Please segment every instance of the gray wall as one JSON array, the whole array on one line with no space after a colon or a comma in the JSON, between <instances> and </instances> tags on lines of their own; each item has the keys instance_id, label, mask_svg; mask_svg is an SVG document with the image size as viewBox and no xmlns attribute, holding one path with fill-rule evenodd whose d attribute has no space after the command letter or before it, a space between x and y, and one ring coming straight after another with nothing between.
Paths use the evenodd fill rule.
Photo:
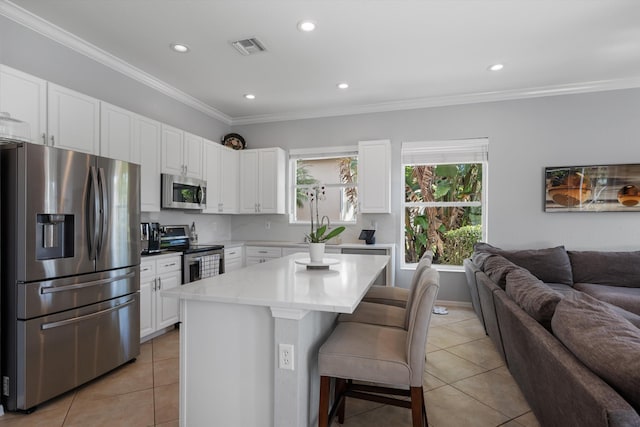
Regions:
<instances>
[{"instance_id":1,"label":"gray wall","mask_svg":"<svg viewBox=\"0 0 640 427\"><path fill-rule=\"evenodd\" d=\"M538 248L563 245L568 249L637 250L640 245L640 214L636 212L586 213L543 213L543 170L545 166L621 163L640 163L640 121L637 116L640 106L640 89L624 90L467 105L274 123L237 126L231 129L245 137L250 148L277 146L288 148L351 145L362 139L390 139L392 143L392 215L361 216L357 226L350 230L351 237L373 220L378 222L378 242L400 242L400 210L402 193L400 163L400 149L402 141L419 141L482 137L489 137L488 214L488 242L506 248ZM288 226L286 216L273 216L270 230L266 230L263 222L244 217L232 217L232 234L235 239L301 240L305 229ZM438 299L469 301L463 273L444 272ZM411 271L400 271L396 277L398 284L407 286Z\"/></svg>"}]
</instances>

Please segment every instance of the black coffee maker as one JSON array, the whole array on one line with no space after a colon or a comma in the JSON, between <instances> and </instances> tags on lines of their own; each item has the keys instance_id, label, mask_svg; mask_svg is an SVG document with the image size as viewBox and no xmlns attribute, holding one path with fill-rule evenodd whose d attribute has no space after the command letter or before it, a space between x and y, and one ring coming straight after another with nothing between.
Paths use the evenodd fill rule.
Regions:
<instances>
[{"instance_id":1,"label":"black coffee maker","mask_svg":"<svg viewBox=\"0 0 640 427\"><path fill-rule=\"evenodd\" d=\"M160 224L156 222L151 223L140 223L141 241L141 254L147 254L156 253L160 252Z\"/></svg>"}]
</instances>

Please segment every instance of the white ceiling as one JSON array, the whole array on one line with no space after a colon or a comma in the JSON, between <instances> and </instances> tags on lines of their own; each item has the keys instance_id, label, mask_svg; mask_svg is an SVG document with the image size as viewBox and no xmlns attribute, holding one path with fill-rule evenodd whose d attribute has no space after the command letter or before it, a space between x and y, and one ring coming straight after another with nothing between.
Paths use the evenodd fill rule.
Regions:
<instances>
[{"instance_id":1,"label":"white ceiling","mask_svg":"<svg viewBox=\"0 0 640 427\"><path fill-rule=\"evenodd\" d=\"M75 35L175 89L201 102L229 123L246 123L431 106L640 86L640 1L636 0L337 0L253 0L12 0L14 4ZM242 57L230 44L231 40L257 36L269 51ZM315 20L318 29L310 34L297 31L297 23L304 18ZM175 54L168 47L173 42L186 43L192 50L187 54ZM493 63L504 63L504 70L492 73L486 69ZM352 86L344 92L335 86L343 80ZM242 97L248 92L257 95L252 102Z\"/></svg>"}]
</instances>

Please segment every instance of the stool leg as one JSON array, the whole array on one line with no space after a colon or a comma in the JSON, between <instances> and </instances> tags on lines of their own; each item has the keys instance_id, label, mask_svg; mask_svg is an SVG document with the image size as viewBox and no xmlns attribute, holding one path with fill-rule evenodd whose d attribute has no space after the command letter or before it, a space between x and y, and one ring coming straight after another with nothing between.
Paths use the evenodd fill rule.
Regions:
<instances>
[{"instance_id":1,"label":"stool leg","mask_svg":"<svg viewBox=\"0 0 640 427\"><path fill-rule=\"evenodd\" d=\"M426 416L426 412L424 408L424 402L423 387L411 387L411 400L412 422L413 427L425 427Z\"/></svg>"},{"instance_id":2,"label":"stool leg","mask_svg":"<svg viewBox=\"0 0 640 427\"><path fill-rule=\"evenodd\" d=\"M335 388L334 393L334 402L337 402L340 397L347 387L346 380L340 378L336 378ZM338 420L339 425L344 423L345 414L346 397L342 397L342 400L337 410Z\"/></svg>"},{"instance_id":3,"label":"stool leg","mask_svg":"<svg viewBox=\"0 0 640 427\"><path fill-rule=\"evenodd\" d=\"M318 423L318 427L328 427L329 406L330 390L330 377L326 376L321 376L320 381L320 387Z\"/></svg>"}]
</instances>

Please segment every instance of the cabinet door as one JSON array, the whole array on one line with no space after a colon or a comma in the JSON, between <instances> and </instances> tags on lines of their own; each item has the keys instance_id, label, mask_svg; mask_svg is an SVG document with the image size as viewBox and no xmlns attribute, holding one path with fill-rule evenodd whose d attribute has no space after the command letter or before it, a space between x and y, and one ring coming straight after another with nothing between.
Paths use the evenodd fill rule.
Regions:
<instances>
[{"instance_id":1,"label":"cabinet door","mask_svg":"<svg viewBox=\"0 0 640 427\"><path fill-rule=\"evenodd\" d=\"M242 213L257 213L257 207L258 199L257 192L258 170L258 154L257 150L243 150L240 154L240 172L239 211Z\"/></svg>"},{"instance_id":2,"label":"cabinet door","mask_svg":"<svg viewBox=\"0 0 640 427\"><path fill-rule=\"evenodd\" d=\"M358 196L360 209L360 213L391 213L390 192L390 184L391 180L390 169L391 146L389 140L380 140L378 141L363 141L358 143Z\"/></svg>"},{"instance_id":3,"label":"cabinet door","mask_svg":"<svg viewBox=\"0 0 640 427\"><path fill-rule=\"evenodd\" d=\"M161 165L161 123L144 117L138 116L135 127L135 138L140 146L141 182L141 211L146 212L160 212L160 196L161 192L160 185L161 181L160 177Z\"/></svg>"},{"instance_id":4,"label":"cabinet door","mask_svg":"<svg viewBox=\"0 0 640 427\"><path fill-rule=\"evenodd\" d=\"M155 277L142 276L140 282L140 336L143 337L152 333L155 332L154 323L155 325L155 303L153 300L155 296L155 289L156 281Z\"/></svg>"},{"instance_id":5,"label":"cabinet door","mask_svg":"<svg viewBox=\"0 0 640 427\"><path fill-rule=\"evenodd\" d=\"M183 155L185 167L185 172L186 176L194 178L202 179L203 175L203 138L189 133L184 133L184 150Z\"/></svg>"},{"instance_id":6,"label":"cabinet door","mask_svg":"<svg viewBox=\"0 0 640 427\"><path fill-rule=\"evenodd\" d=\"M91 154L99 154L100 104L99 100L49 82L48 87L48 126L49 144L58 147Z\"/></svg>"},{"instance_id":7,"label":"cabinet door","mask_svg":"<svg viewBox=\"0 0 640 427\"><path fill-rule=\"evenodd\" d=\"M285 213L284 182L285 170L284 151L279 149L267 149L263 150L259 150L259 177L257 185L258 187L258 211L261 213Z\"/></svg>"},{"instance_id":8,"label":"cabinet door","mask_svg":"<svg viewBox=\"0 0 640 427\"><path fill-rule=\"evenodd\" d=\"M134 113L101 101L100 142L100 155L106 157L123 161L139 163L140 153L140 147L134 136L134 131L136 116Z\"/></svg>"},{"instance_id":9,"label":"cabinet door","mask_svg":"<svg viewBox=\"0 0 640 427\"><path fill-rule=\"evenodd\" d=\"M30 127L30 137L32 142L40 144L46 143L46 89L47 85L45 80L30 75L0 64L0 111L9 113L13 118L29 123Z\"/></svg>"},{"instance_id":10,"label":"cabinet door","mask_svg":"<svg viewBox=\"0 0 640 427\"><path fill-rule=\"evenodd\" d=\"M221 152L223 147L219 144L204 139L203 150L203 179L207 182L206 209L203 210L203 213L217 213L222 211L221 206L221 184L220 180L221 172Z\"/></svg>"},{"instance_id":11,"label":"cabinet door","mask_svg":"<svg viewBox=\"0 0 640 427\"><path fill-rule=\"evenodd\" d=\"M179 322L179 300L175 298L162 297L160 292L156 292L156 330L161 329ZM181 272L179 271L162 274L158 276L158 291L163 290L171 289L181 285Z\"/></svg>"},{"instance_id":12,"label":"cabinet door","mask_svg":"<svg viewBox=\"0 0 640 427\"><path fill-rule=\"evenodd\" d=\"M238 213L239 171L239 163L240 155L239 151L220 146L221 161L220 166L220 187L219 192L221 207L223 213Z\"/></svg>"},{"instance_id":13,"label":"cabinet door","mask_svg":"<svg viewBox=\"0 0 640 427\"><path fill-rule=\"evenodd\" d=\"M162 172L175 175L184 175L183 148L183 142L184 134L182 130L162 124L162 155L161 159L162 165Z\"/></svg>"}]
</instances>

